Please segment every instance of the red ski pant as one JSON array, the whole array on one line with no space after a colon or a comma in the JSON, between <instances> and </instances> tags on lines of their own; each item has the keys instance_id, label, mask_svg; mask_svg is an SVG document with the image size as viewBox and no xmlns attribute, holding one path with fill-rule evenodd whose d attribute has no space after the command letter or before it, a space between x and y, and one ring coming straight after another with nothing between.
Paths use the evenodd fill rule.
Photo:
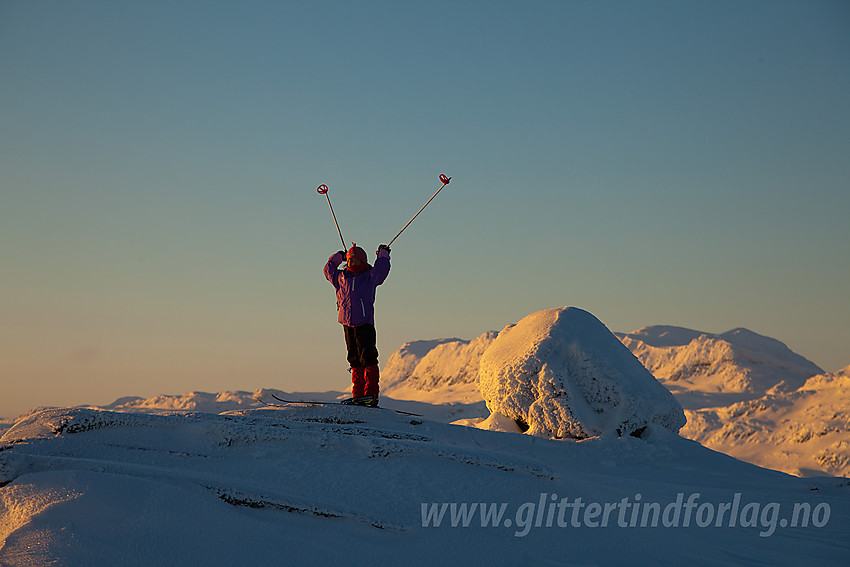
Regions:
<instances>
[{"instance_id":1,"label":"red ski pant","mask_svg":"<svg viewBox=\"0 0 850 567\"><path fill-rule=\"evenodd\" d=\"M368 324L355 327L344 326L346 346L348 354L347 358L352 370L352 397L371 396L377 396L379 391L379 380L378 353L376 345L376 331L374 325Z\"/></svg>"}]
</instances>

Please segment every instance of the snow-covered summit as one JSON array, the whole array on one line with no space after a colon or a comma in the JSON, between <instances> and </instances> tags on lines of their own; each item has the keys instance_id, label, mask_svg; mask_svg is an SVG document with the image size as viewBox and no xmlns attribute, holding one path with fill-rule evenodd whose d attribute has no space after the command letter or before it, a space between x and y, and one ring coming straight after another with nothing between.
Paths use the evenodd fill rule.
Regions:
<instances>
[{"instance_id":1,"label":"snow-covered summit","mask_svg":"<svg viewBox=\"0 0 850 567\"><path fill-rule=\"evenodd\" d=\"M590 436L632 434L656 423L675 433L685 424L682 408L668 390L663 387L628 349L592 313L573 307L549 309L530 314L514 325L506 327L480 358L479 387L491 413L504 415L528 425L530 434L564 438L586 438Z\"/></svg>"},{"instance_id":2,"label":"snow-covered summit","mask_svg":"<svg viewBox=\"0 0 850 567\"><path fill-rule=\"evenodd\" d=\"M792 351L780 341L740 328L720 334L705 333L685 328L668 326L650 326L626 334L618 333L618 337L641 361L653 375L665 384L688 409L719 406L760 397L771 391L788 392L801 387L809 377L824 372L820 367Z\"/></svg>"},{"instance_id":3,"label":"snow-covered summit","mask_svg":"<svg viewBox=\"0 0 850 567\"><path fill-rule=\"evenodd\" d=\"M482 401L478 388L478 376L480 357L497 336L496 331L489 331L472 340L450 339L408 342L388 357L386 365L381 374L381 388L382 394L397 398L435 403L450 402L472 403Z\"/></svg>"}]
</instances>

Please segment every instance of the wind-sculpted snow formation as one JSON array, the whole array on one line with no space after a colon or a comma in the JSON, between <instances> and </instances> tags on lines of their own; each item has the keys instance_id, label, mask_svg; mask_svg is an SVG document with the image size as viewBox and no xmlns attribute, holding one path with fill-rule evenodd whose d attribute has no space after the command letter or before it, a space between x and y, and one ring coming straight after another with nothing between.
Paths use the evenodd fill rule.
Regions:
<instances>
[{"instance_id":1,"label":"wind-sculpted snow formation","mask_svg":"<svg viewBox=\"0 0 850 567\"><path fill-rule=\"evenodd\" d=\"M651 424L657 424L675 433L685 424L684 411L669 391L663 387L629 350L592 314L573 306L536 312L505 328L482 355L479 370L479 387L490 412L504 415L528 426L528 433L548 437L581 439L594 436L637 434Z\"/></svg>"}]
</instances>

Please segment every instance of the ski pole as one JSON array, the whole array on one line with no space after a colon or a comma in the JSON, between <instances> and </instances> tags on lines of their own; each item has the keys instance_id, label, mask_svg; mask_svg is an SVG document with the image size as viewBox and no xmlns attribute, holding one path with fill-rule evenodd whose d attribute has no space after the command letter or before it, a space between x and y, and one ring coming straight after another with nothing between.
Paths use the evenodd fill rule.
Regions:
<instances>
[{"instance_id":1,"label":"ski pole","mask_svg":"<svg viewBox=\"0 0 850 567\"><path fill-rule=\"evenodd\" d=\"M339 234L342 244L343 250L346 250L346 246L337 221L336 217L334 213L328 193L329 189L327 185L323 184L317 188L317 192L324 195L327 199L332 215L335 224Z\"/></svg>"},{"instance_id":2,"label":"ski pole","mask_svg":"<svg viewBox=\"0 0 850 567\"><path fill-rule=\"evenodd\" d=\"M450 181L451 178L446 176L445 174L440 174L439 178L442 183L441 187L437 190L434 194L419 210L387 245L388 248L415 219L424 209Z\"/></svg>"}]
</instances>

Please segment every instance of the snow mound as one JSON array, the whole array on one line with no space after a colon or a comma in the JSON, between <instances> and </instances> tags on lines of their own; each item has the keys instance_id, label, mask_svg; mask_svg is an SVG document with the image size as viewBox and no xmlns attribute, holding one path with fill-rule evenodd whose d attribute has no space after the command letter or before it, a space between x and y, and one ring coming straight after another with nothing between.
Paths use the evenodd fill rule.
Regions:
<instances>
[{"instance_id":1,"label":"snow mound","mask_svg":"<svg viewBox=\"0 0 850 567\"><path fill-rule=\"evenodd\" d=\"M654 376L663 382L678 398L686 408L694 409L724 405L757 398L773 390L777 392L790 392L802 386L809 377L824 372L817 365L790 350L783 342L740 328L720 334L711 334L673 326L651 326L626 334L617 335Z\"/></svg>"},{"instance_id":2,"label":"snow mound","mask_svg":"<svg viewBox=\"0 0 850 567\"><path fill-rule=\"evenodd\" d=\"M686 423L682 408L672 395L608 329L592 314L574 307L561 307L536 312L505 328L480 358L479 387L490 412L508 416L528 426L528 433L538 436L581 439L595 436L635 434L654 422L675 433Z\"/></svg>"}]
</instances>

